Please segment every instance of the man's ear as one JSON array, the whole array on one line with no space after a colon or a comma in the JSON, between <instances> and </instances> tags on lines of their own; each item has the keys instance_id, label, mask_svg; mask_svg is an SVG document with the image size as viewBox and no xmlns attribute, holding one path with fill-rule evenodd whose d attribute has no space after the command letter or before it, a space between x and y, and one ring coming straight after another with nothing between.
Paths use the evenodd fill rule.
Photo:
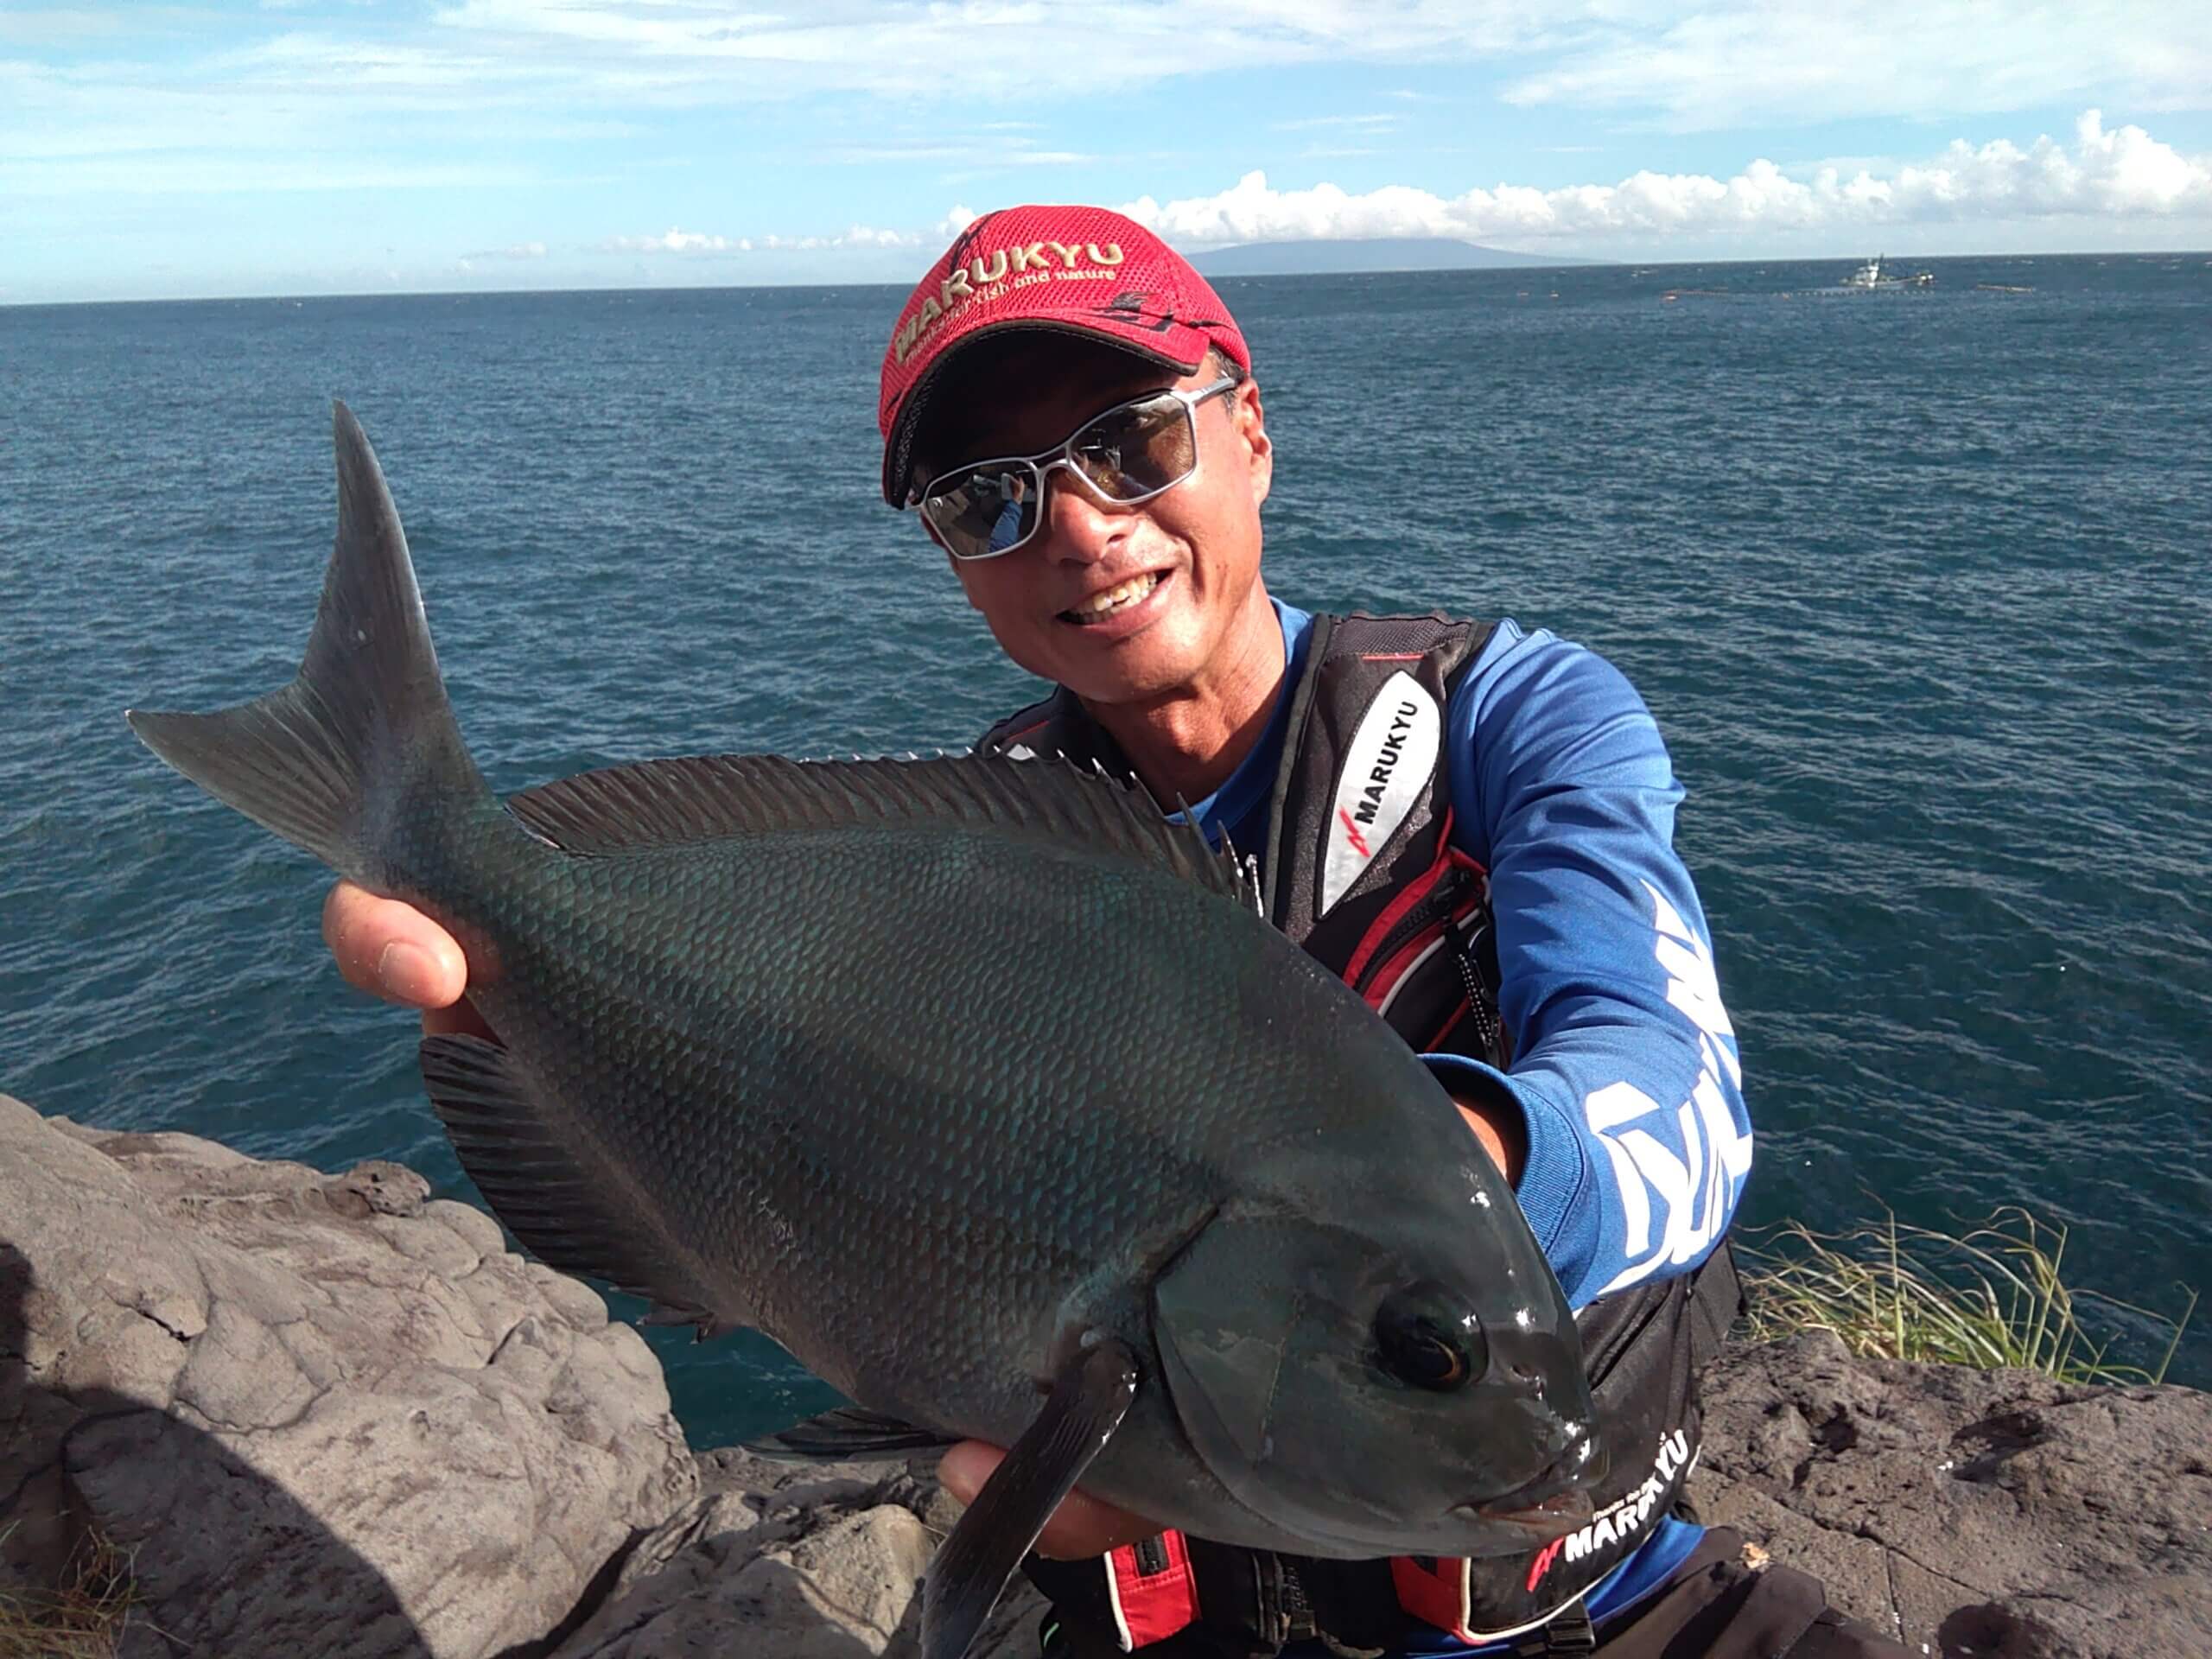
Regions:
<instances>
[{"instance_id":1,"label":"man's ear","mask_svg":"<svg viewBox=\"0 0 2212 1659\"><path fill-rule=\"evenodd\" d=\"M1247 450L1255 508L1262 505L1268 498L1271 487L1273 455L1272 444L1265 426L1263 406L1257 381L1247 378L1230 396L1230 411L1233 425Z\"/></svg>"}]
</instances>

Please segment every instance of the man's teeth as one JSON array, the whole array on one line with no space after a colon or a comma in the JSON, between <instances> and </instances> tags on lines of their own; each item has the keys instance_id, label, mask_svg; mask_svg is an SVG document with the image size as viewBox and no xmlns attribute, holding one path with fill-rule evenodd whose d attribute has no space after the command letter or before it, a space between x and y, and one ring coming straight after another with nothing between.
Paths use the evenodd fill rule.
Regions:
<instances>
[{"instance_id":1,"label":"man's teeth","mask_svg":"<svg viewBox=\"0 0 2212 1659\"><path fill-rule=\"evenodd\" d=\"M1147 573L1133 578L1073 607L1069 613L1078 618L1092 618L1104 615L1140 601L1158 585L1158 574Z\"/></svg>"}]
</instances>

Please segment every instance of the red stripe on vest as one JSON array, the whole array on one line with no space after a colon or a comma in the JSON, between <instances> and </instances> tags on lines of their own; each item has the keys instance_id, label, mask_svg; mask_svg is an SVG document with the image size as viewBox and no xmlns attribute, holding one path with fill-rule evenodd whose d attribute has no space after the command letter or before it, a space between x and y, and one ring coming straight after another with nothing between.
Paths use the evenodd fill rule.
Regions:
<instances>
[{"instance_id":1,"label":"red stripe on vest","mask_svg":"<svg viewBox=\"0 0 2212 1659\"><path fill-rule=\"evenodd\" d=\"M1484 900L1478 892L1452 912L1448 920L1414 935L1378 971L1365 993L1365 1000L1379 1013L1383 1011L1397 985L1421 958L1428 953L1448 926L1461 925ZM1437 1034L1440 1038L1460 1020L1467 1007L1464 998ZM1433 1039L1421 1052L1433 1052L1439 1046Z\"/></svg>"},{"instance_id":2,"label":"red stripe on vest","mask_svg":"<svg viewBox=\"0 0 2212 1659\"><path fill-rule=\"evenodd\" d=\"M1397 923L1408 912L1425 899L1451 866L1450 847L1451 814L1446 810L1440 831L1440 855L1429 868L1406 887L1376 918L1368 930L1341 975L1348 983L1357 982L1372 954Z\"/></svg>"},{"instance_id":3,"label":"red stripe on vest","mask_svg":"<svg viewBox=\"0 0 2212 1659\"><path fill-rule=\"evenodd\" d=\"M1404 1611L1471 1644L1477 1640L1467 1624L1470 1610L1468 1563L1463 1559L1393 1557L1389 1564L1397 1599Z\"/></svg>"},{"instance_id":4,"label":"red stripe on vest","mask_svg":"<svg viewBox=\"0 0 2212 1659\"><path fill-rule=\"evenodd\" d=\"M1160 1535L1157 1541L1163 1548L1168 1564L1157 1573L1145 1573L1139 1564L1135 1546L1122 1546L1111 1552L1108 1561L1114 1592L1132 1649L1163 1640L1192 1624L1200 1616L1198 1592L1185 1541L1181 1532L1171 1529Z\"/></svg>"},{"instance_id":5,"label":"red stripe on vest","mask_svg":"<svg viewBox=\"0 0 2212 1659\"><path fill-rule=\"evenodd\" d=\"M1445 1047L1445 1040L1452 1032L1470 1013L1470 1006L1464 997L1458 1006L1445 1020L1436 1031L1417 1052L1424 1054L1449 1052Z\"/></svg>"}]
</instances>

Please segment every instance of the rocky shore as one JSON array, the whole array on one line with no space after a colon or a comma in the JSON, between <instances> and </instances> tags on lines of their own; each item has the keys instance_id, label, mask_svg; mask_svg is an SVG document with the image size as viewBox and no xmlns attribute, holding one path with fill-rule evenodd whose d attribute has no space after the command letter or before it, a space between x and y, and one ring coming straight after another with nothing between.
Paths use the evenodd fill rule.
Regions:
<instances>
[{"instance_id":1,"label":"rocky shore","mask_svg":"<svg viewBox=\"0 0 2212 1659\"><path fill-rule=\"evenodd\" d=\"M0 1594L50 1590L99 1539L128 1554L136 1593L118 1650L131 1657L312 1654L365 1659L653 1659L704 1652L836 1659L912 1651L918 1580L953 1512L922 1461L801 1471L687 1446L650 1351L588 1288L506 1250L498 1225L396 1165L366 1164L340 1175L250 1159L196 1137L92 1130L0 1096ZM2173 1659L2212 1654L2212 1397L2181 1388L2070 1389L2039 1376L1856 1360L1815 1333L1726 1353L1709 1374L1707 1447L1692 1492L1704 1514L1826 1579L1837 1602L1918 1650L1959 1659ZM982 1653L1028 1659L1038 1605L1024 1589L1001 1606Z\"/></svg>"}]
</instances>

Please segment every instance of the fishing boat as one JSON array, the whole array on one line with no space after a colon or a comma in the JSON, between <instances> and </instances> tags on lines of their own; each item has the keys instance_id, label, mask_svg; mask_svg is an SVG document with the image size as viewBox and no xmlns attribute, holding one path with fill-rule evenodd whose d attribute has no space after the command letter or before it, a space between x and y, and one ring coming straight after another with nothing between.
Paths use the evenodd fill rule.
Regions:
<instances>
[{"instance_id":1,"label":"fishing boat","mask_svg":"<svg viewBox=\"0 0 2212 1659\"><path fill-rule=\"evenodd\" d=\"M1895 276L1884 274L1884 257L1878 254L1843 279L1840 285L1845 290L1858 292L1886 291L1931 286L1936 279L1931 272L1922 270L1907 276Z\"/></svg>"}]
</instances>

